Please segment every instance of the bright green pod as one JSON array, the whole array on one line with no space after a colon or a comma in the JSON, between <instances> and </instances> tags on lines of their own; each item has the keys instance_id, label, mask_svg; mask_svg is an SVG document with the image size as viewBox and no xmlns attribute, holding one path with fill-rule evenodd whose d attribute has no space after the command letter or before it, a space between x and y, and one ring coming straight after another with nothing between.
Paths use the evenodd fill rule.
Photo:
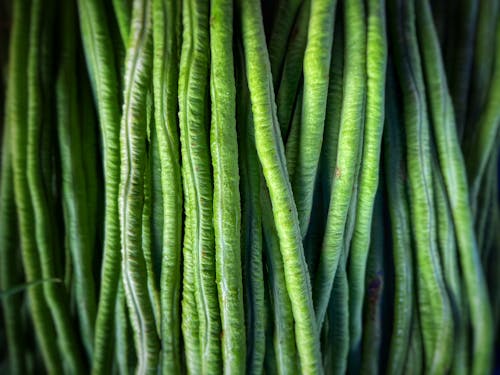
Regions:
<instances>
[{"instance_id":1,"label":"bright green pod","mask_svg":"<svg viewBox=\"0 0 500 375\"><path fill-rule=\"evenodd\" d=\"M114 307L116 299L118 281L120 277L120 250L118 200L118 189L120 177L119 129L120 117L118 82L117 74L115 68L117 62L108 25L105 6L100 0L78 0L78 9L83 46L89 77L91 82L94 99L97 110L101 135L104 179L104 231L103 256L101 272L101 282L98 301L92 367L92 374L107 374L111 369L111 363L113 348L113 341L108 333L109 327L114 326Z\"/></svg>"},{"instance_id":2,"label":"bright green pod","mask_svg":"<svg viewBox=\"0 0 500 375\"><path fill-rule=\"evenodd\" d=\"M192 322L186 321L186 329L183 333L185 341L189 341L190 351L195 348L194 340L190 335L188 328L198 331L199 348L198 355L200 360L190 363L189 357L196 355L190 353L187 360L188 372L196 371L195 366L199 363L202 374L219 372L222 364L220 340L221 336L220 315L216 279L216 262L213 221L213 195L210 151L207 128L208 112L207 91L209 79L209 6L208 2L183 1L183 37L180 66L179 89L179 112L183 181L185 208L185 221L183 251L191 262L185 266L192 268L187 275L193 278L185 281L192 284L192 290L186 289L187 293L194 293L195 304L197 311L198 327L194 327ZM191 319L193 311L188 310L184 319Z\"/></svg>"},{"instance_id":3,"label":"bright green pod","mask_svg":"<svg viewBox=\"0 0 500 375\"><path fill-rule=\"evenodd\" d=\"M155 316L155 303L150 293L151 278L148 274L149 262L143 248L148 245L148 233L144 231L144 210L147 210L147 190L145 192L147 155L146 151L147 131L147 101L152 65L152 37L151 4L149 0L133 2L131 33L126 53L124 99L120 136L121 171L120 176L119 201L120 234L122 258L122 279L133 332L134 342L138 360L137 369L138 373L156 373L159 362L159 353L160 349Z\"/></svg>"},{"instance_id":4,"label":"bright green pod","mask_svg":"<svg viewBox=\"0 0 500 375\"><path fill-rule=\"evenodd\" d=\"M283 260L287 290L291 301L295 324L295 336L303 373L322 373L320 353L319 333L315 319L309 275L304 255L297 212L286 167L284 148L277 119L269 58L265 51L266 46L260 2L255 0L238 2L246 64L246 71L250 93L255 129L255 144L271 199L273 213L280 244L280 248Z\"/></svg>"},{"instance_id":5,"label":"bright green pod","mask_svg":"<svg viewBox=\"0 0 500 375\"><path fill-rule=\"evenodd\" d=\"M323 322L329 300L336 271L344 244L344 237L347 219L358 173L364 121L366 77L366 31L364 2L356 0L349 0L344 3L344 24L345 32L343 101L342 105L341 122L339 131L336 164L332 185L328 216L322 250L319 258L314 287L314 297L317 325L321 326Z\"/></svg>"},{"instance_id":6,"label":"bright green pod","mask_svg":"<svg viewBox=\"0 0 500 375\"><path fill-rule=\"evenodd\" d=\"M246 365L246 338L243 299L243 288L240 237L241 220L239 184L238 149L236 126L236 96L233 55L233 2L229 0L212 0L210 11L210 89L212 118L211 118L210 141L214 181L213 204L213 222L215 238L216 276L217 282L222 331L221 338L223 369L224 374L244 373Z\"/></svg>"},{"instance_id":7,"label":"bright green pod","mask_svg":"<svg viewBox=\"0 0 500 375\"><path fill-rule=\"evenodd\" d=\"M359 188L353 237L350 247L350 256L348 272L349 286L350 332L351 337L350 348L350 361L358 364L361 348L363 303L365 292L365 286L366 268L371 239L370 232L374 203L379 181L381 143L385 112L385 80L388 50L388 45L386 37L385 0L369 0L367 8L368 21L367 28L366 67L367 83L365 124L364 128L361 166L359 178Z\"/></svg>"}]
</instances>

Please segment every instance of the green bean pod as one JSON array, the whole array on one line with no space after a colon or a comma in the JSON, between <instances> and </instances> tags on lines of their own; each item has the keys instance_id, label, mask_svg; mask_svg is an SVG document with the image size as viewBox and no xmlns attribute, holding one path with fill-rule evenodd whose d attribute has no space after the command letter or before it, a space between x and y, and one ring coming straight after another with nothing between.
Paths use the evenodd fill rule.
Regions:
<instances>
[{"instance_id":1,"label":"green bean pod","mask_svg":"<svg viewBox=\"0 0 500 375\"><path fill-rule=\"evenodd\" d=\"M415 3L400 1L390 1L390 7L392 23L391 27L395 48L395 63L402 88L404 111L404 120L406 143L406 159L408 175L410 211L415 244L418 275L418 310L420 315L426 372L439 374L447 372L451 366L453 335L453 318L450 304L444 282L437 248L435 226L435 209L433 199L430 142L430 126L427 112L426 99L415 25Z\"/></svg>"},{"instance_id":2,"label":"green bean pod","mask_svg":"<svg viewBox=\"0 0 500 375\"><path fill-rule=\"evenodd\" d=\"M135 361L131 360L133 348L130 344L132 336L131 329L131 323L129 318L123 282L120 278L119 282L115 308L115 338L116 344L115 357L116 368L120 374L127 374L133 372L135 365Z\"/></svg>"},{"instance_id":3,"label":"green bean pod","mask_svg":"<svg viewBox=\"0 0 500 375\"><path fill-rule=\"evenodd\" d=\"M10 130L7 122L3 132L1 159L0 194L0 290L4 292L22 282L22 274L19 267L18 250L19 243L15 202L12 165L11 163ZM21 295L9 295L2 298L3 324L7 346L8 369L13 374L20 375L26 373L25 353L23 349L23 343L22 339L25 327L18 315L23 302Z\"/></svg>"},{"instance_id":4,"label":"green bean pod","mask_svg":"<svg viewBox=\"0 0 500 375\"><path fill-rule=\"evenodd\" d=\"M299 147L301 126L302 112L302 108L303 90L301 85L298 90L295 109L294 109L288 136L286 140L285 147L285 153L287 168L290 180L294 181L293 180L295 175L297 164L298 157L299 153Z\"/></svg>"},{"instance_id":5,"label":"green bean pod","mask_svg":"<svg viewBox=\"0 0 500 375\"><path fill-rule=\"evenodd\" d=\"M55 222L54 199L52 195L51 177L52 169L52 127L53 122L50 111L50 107L47 102L50 92L50 68L53 56L52 37L55 8L55 2L42 3L42 1L33 1L31 9L31 23L28 62L28 110L27 149L26 171L29 190L33 207L36 245L38 250L43 279L54 279L61 275L58 251L60 248L53 223ZM73 333L67 291L62 283L56 282L44 282L43 288L48 307L52 315L56 332L58 337L59 348L64 358L63 362L66 370L75 373L83 373L84 363L77 338Z\"/></svg>"},{"instance_id":6,"label":"green bean pod","mask_svg":"<svg viewBox=\"0 0 500 375\"><path fill-rule=\"evenodd\" d=\"M177 374L181 372L180 321L179 317L180 309L180 302L182 230L182 193L180 159L180 149L178 137L178 103L177 95L179 54L180 50L180 18L181 5L179 1L153 0L153 39L154 45L153 78L155 120L154 122L158 139L158 150L160 161L160 172L163 212L162 254L160 292L161 316L162 366L162 372Z\"/></svg>"},{"instance_id":7,"label":"green bean pod","mask_svg":"<svg viewBox=\"0 0 500 375\"><path fill-rule=\"evenodd\" d=\"M31 2L22 0L13 3L13 21L11 33L8 75L6 113L6 125L9 129L12 142L11 151L14 190L21 251L23 266L27 282L36 282L42 279L42 275L39 257L36 245L34 222L34 215L26 173L27 163L27 146L26 142L28 129L27 106L26 99L28 95L26 72L28 68L29 33L30 7ZM57 338L54 334L54 327L51 315L44 296L42 284L28 288L28 297L35 335L40 349L46 370L50 373L62 373L62 362L57 347Z\"/></svg>"},{"instance_id":8,"label":"green bean pod","mask_svg":"<svg viewBox=\"0 0 500 375\"><path fill-rule=\"evenodd\" d=\"M404 139L403 126L398 109L398 104L393 65L389 62L387 80L386 119L383 138L384 146L384 158L385 182L392 237L392 247L394 267L394 304L392 336L390 340L387 369L387 373L397 375L405 373L405 365L409 360L407 352L411 346L412 324L412 312L415 308L414 303L414 271L412 247L410 216L406 191L406 163L404 151Z\"/></svg>"},{"instance_id":9,"label":"green bean pod","mask_svg":"<svg viewBox=\"0 0 500 375\"><path fill-rule=\"evenodd\" d=\"M95 326L94 354L92 364L92 374L107 374L111 369L111 361L113 349L113 341L108 333L109 327L114 325L114 308L120 271L120 250L118 200L118 183L120 179L119 129L120 117L118 82L115 69L115 56L110 32L106 18L105 7L102 2L95 0L78 0L78 7L83 45L86 61L98 114L103 152L105 201L104 214L104 238L100 288Z\"/></svg>"},{"instance_id":10,"label":"green bean pod","mask_svg":"<svg viewBox=\"0 0 500 375\"><path fill-rule=\"evenodd\" d=\"M333 36L333 31L324 32L334 28L336 5L336 0L312 0L311 6L306 48L304 54L303 73L304 77L303 86L302 112L297 161L292 185L300 223L302 237L305 237L309 225L313 201L313 195L323 136L328 94L328 88Z\"/></svg>"},{"instance_id":11,"label":"green bean pod","mask_svg":"<svg viewBox=\"0 0 500 375\"><path fill-rule=\"evenodd\" d=\"M343 245L346 223L358 169L364 117L366 77L366 31L364 2L356 0L349 0L344 3L344 25L345 29L344 72L343 100L337 150L336 167L332 184L331 196L324 240L316 274L314 289L314 297L316 313L316 319L318 326L322 325L330 296L335 275Z\"/></svg>"},{"instance_id":12,"label":"green bean pod","mask_svg":"<svg viewBox=\"0 0 500 375\"><path fill-rule=\"evenodd\" d=\"M112 5L118 25L119 32L124 46L128 44L129 37L131 25L132 5L133 0L112 0Z\"/></svg>"},{"instance_id":13,"label":"green bean pod","mask_svg":"<svg viewBox=\"0 0 500 375\"><path fill-rule=\"evenodd\" d=\"M150 294L150 277L148 277L148 261L143 247L148 245L148 233L144 233L144 211L147 207L147 198L144 188L148 160L146 151L147 129L147 100L152 62L152 39L151 6L150 1L134 1L132 17L131 33L127 50L125 74L124 100L120 134L121 169L119 195L119 209L122 258L122 277L138 360L138 373L152 373L157 372L159 347L153 300Z\"/></svg>"},{"instance_id":14,"label":"green bean pod","mask_svg":"<svg viewBox=\"0 0 500 375\"><path fill-rule=\"evenodd\" d=\"M302 100L299 101L297 98L301 80L304 57L304 53L307 42L307 34L309 23L310 5L310 0L305 0L300 7L294 27L291 32L283 65L281 76L276 84L275 90L277 90L276 99L278 121L280 125L282 137L285 143L290 131L294 110L296 111L298 107L302 108Z\"/></svg>"},{"instance_id":15,"label":"green bean pod","mask_svg":"<svg viewBox=\"0 0 500 375\"><path fill-rule=\"evenodd\" d=\"M492 335L491 329L492 325L491 308L488 299L484 275L482 270L476 241L473 230L473 224L467 191L466 173L458 141L452 104L447 88L438 43L431 19L430 7L427 1L417 8L417 23L422 49L423 64L425 73L434 135L440 164L456 231L460 263L465 283L473 330L473 354L472 373L477 374L487 373L491 365ZM492 103L498 103L500 92L500 23L497 29L497 55L499 59L495 62L496 79L492 83L485 114L480 126L481 132L480 139L488 133L490 137L496 134L497 130L491 133L491 129L498 128L500 112ZM473 164L476 178L480 177L484 158L492 147L493 140L489 140L476 145L484 148L484 153L478 154L468 161L476 160ZM471 199L474 206L478 180L472 177Z\"/></svg>"},{"instance_id":16,"label":"green bean pod","mask_svg":"<svg viewBox=\"0 0 500 375\"><path fill-rule=\"evenodd\" d=\"M233 4L231 0L212 0L210 14L210 40L211 60L210 85L212 118L211 122L210 139L214 181L213 208L213 221L215 237L216 270L222 330L221 339L223 363L223 373L228 374L245 372L246 343L243 295L241 252L239 232L241 227L238 156L238 148L236 128L236 108L235 99L236 95L232 47L233 37Z\"/></svg>"},{"instance_id":17,"label":"green bean pod","mask_svg":"<svg viewBox=\"0 0 500 375\"><path fill-rule=\"evenodd\" d=\"M179 92L179 108L182 166L186 221L185 227L184 252L191 252L194 292L198 314L199 326L200 364L202 373L211 373L219 371L221 366L221 356L220 337L221 333L219 307L216 280L216 268L213 223L213 198L210 153L207 131L207 100L209 47L208 20L209 4L191 0L183 2L183 38L180 67Z\"/></svg>"},{"instance_id":18,"label":"green bean pod","mask_svg":"<svg viewBox=\"0 0 500 375\"><path fill-rule=\"evenodd\" d=\"M320 353L319 333L314 317L314 310L309 275L304 255L297 212L286 167L284 148L277 119L269 58L265 50L266 46L261 14L260 1L238 1L246 63L246 69L255 127L255 139L256 147L270 195L283 260L287 290L291 301L295 324L296 343L303 373L322 373Z\"/></svg>"},{"instance_id":19,"label":"green bean pod","mask_svg":"<svg viewBox=\"0 0 500 375\"><path fill-rule=\"evenodd\" d=\"M450 298L451 305L453 309L455 339L453 344L454 356L452 367L453 373L460 374L467 374L468 367L467 334L466 323L462 309L464 305L462 298L462 292L460 288L462 283L459 271L458 257L455 238L455 230L447 197L443 180L436 160L434 158L433 163L433 181L434 197L436 209L437 234L439 251L446 285Z\"/></svg>"},{"instance_id":20,"label":"green bean pod","mask_svg":"<svg viewBox=\"0 0 500 375\"><path fill-rule=\"evenodd\" d=\"M308 0L278 0L271 28L268 44L269 58L273 83L273 87L277 90L279 80L280 82L282 68L287 50L288 43L291 35L296 16L302 3L308 3Z\"/></svg>"},{"instance_id":21,"label":"green bean pod","mask_svg":"<svg viewBox=\"0 0 500 375\"><path fill-rule=\"evenodd\" d=\"M92 189L88 189L88 185L92 181L87 181L86 168L96 168L90 164L86 166L85 153L93 151L85 148L84 140L87 133L91 133L93 129L84 129L88 124L80 120L78 105L76 58L77 47L76 30L76 4L72 1L65 1L63 5L64 15L61 27L61 54L62 60L56 83L57 113L59 148L61 156L63 205L69 252L72 258L76 297L80 327L83 341L88 357L92 358L96 309L95 286L92 266L93 244L93 238L95 234L90 227L92 218L91 211L96 205L91 203L92 197Z\"/></svg>"},{"instance_id":22,"label":"green bean pod","mask_svg":"<svg viewBox=\"0 0 500 375\"><path fill-rule=\"evenodd\" d=\"M350 258L348 271L349 283L350 334L351 338L350 356L352 362L358 363L361 350L363 303L365 292L365 283L366 267L371 238L369 229L372 221L373 208L379 180L380 151L385 112L385 79L387 59L387 43L385 25L385 0L370 0L368 4L367 39L366 58L367 91L366 96L366 110L361 167L359 179L359 197L356 212L354 232L350 250Z\"/></svg>"},{"instance_id":23,"label":"green bean pod","mask_svg":"<svg viewBox=\"0 0 500 375\"><path fill-rule=\"evenodd\" d=\"M379 189L374 203L373 212L372 232L369 253L367 258L366 275L366 294L364 300L364 309L362 337L361 360L361 364L354 366L360 368L360 373L365 374L378 374L381 368L382 336L382 318L383 310L382 301L386 292L386 276L384 266L384 250L385 246L384 229L384 203L381 190Z\"/></svg>"}]
</instances>

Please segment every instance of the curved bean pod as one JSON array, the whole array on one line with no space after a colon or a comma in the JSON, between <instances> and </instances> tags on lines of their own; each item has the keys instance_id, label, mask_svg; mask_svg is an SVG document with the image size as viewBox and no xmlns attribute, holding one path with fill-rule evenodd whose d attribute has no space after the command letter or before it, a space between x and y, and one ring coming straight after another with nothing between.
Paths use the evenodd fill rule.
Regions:
<instances>
[{"instance_id":1,"label":"curved bean pod","mask_svg":"<svg viewBox=\"0 0 500 375\"><path fill-rule=\"evenodd\" d=\"M345 228L358 169L364 117L366 74L366 32L364 2L357 0L349 0L344 3L345 50L344 55L344 85L342 109L337 151L336 166L332 188L325 234L314 285L314 297L316 313L316 319L318 326L322 325L330 296L335 275L343 245Z\"/></svg>"},{"instance_id":2,"label":"curved bean pod","mask_svg":"<svg viewBox=\"0 0 500 375\"><path fill-rule=\"evenodd\" d=\"M457 137L452 103L448 92L438 43L432 21L429 4L426 0L421 6L417 7L417 27L421 38L423 63L430 102L433 130L436 142L440 164L456 230L457 239L460 262L466 287L473 328L473 354L472 373L477 374L487 373L491 365L492 335L492 319L484 275L481 266L473 229L473 223L468 199L466 173ZM500 112L497 105L491 104L500 102L500 23L497 29L497 57L494 80L492 84L484 119L480 126L482 136L497 134L497 130L491 133L492 129L498 128L500 121ZM477 146L484 148L484 153L474 154L481 160L488 154L494 139L485 142L481 141ZM478 179L481 175L480 169L484 162L473 156L469 161L473 161L475 175ZM473 182L471 190L472 203L474 202L477 190L477 179L471 178Z\"/></svg>"},{"instance_id":3,"label":"curved bean pod","mask_svg":"<svg viewBox=\"0 0 500 375\"><path fill-rule=\"evenodd\" d=\"M103 151L105 200L104 215L104 234L103 257L101 273L101 284L99 294L95 329L94 352L92 367L92 374L107 374L111 369L111 361L113 349L111 337L108 333L109 327L114 325L114 308L120 271L120 251L118 199L118 182L120 178L119 130L120 116L118 82L115 69L115 57L111 37L106 18L105 7L101 1L95 0L78 0L78 6L83 46L89 74L98 113Z\"/></svg>"},{"instance_id":4,"label":"curved bean pod","mask_svg":"<svg viewBox=\"0 0 500 375\"><path fill-rule=\"evenodd\" d=\"M239 234L241 225L238 158L238 149L236 127L235 83L232 44L233 40L233 4L231 0L212 0L210 14L210 40L211 60L210 85L212 118L211 122L210 141L214 179L213 209L214 213L213 221L215 238L216 269L219 303L221 313L223 370L225 374L244 373L246 344L241 259L241 251Z\"/></svg>"},{"instance_id":5,"label":"curved bean pod","mask_svg":"<svg viewBox=\"0 0 500 375\"><path fill-rule=\"evenodd\" d=\"M155 124L158 139L161 176L161 185L163 209L162 257L160 291L161 318L162 360L162 372L177 374L181 372L180 323L179 317L180 307L180 291L181 277L180 272L182 241L182 193L180 159L180 149L178 137L178 106L177 99L178 69L180 46L180 18L181 5L178 0L153 0L153 37L154 45L153 76Z\"/></svg>"},{"instance_id":6,"label":"curved bean pod","mask_svg":"<svg viewBox=\"0 0 500 375\"><path fill-rule=\"evenodd\" d=\"M322 373L318 329L314 317L314 310L309 275L305 261L296 207L294 203L292 190L288 178L283 144L277 119L269 60L265 48L265 41L260 4L257 0L245 1L239 0L239 8L246 62L246 69L255 127L255 141L258 154L269 191L284 264L285 277L287 289L291 301L295 324L296 341L303 373Z\"/></svg>"},{"instance_id":7,"label":"curved bean pod","mask_svg":"<svg viewBox=\"0 0 500 375\"><path fill-rule=\"evenodd\" d=\"M147 156L146 152L147 124L146 107L152 61L152 40L151 7L150 0L134 2L130 37L125 64L125 79L123 112L121 124L120 139L121 169L119 195L119 208L122 261L122 276L126 299L132 325L135 347L137 352L139 373L153 373L157 371L159 346L154 310L154 304L150 295L148 269L144 247L147 243L147 233L143 233L144 209L148 207L144 190Z\"/></svg>"},{"instance_id":8,"label":"curved bean pod","mask_svg":"<svg viewBox=\"0 0 500 375\"><path fill-rule=\"evenodd\" d=\"M327 103L330 65L333 39L333 33L337 0L312 0L311 6L306 48L304 53L303 74L304 78L303 87L302 111L297 161L292 186L298 214L303 239L309 226L313 200L313 195L322 143Z\"/></svg>"},{"instance_id":9,"label":"curved bean pod","mask_svg":"<svg viewBox=\"0 0 500 375\"><path fill-rule=\"evenodd\" d=\"M366 268L371 237L370 233L375 197L379 181L379 172L381 143L385 112L385 79L388 50L385 26L385 0L369 0L368 5L366 62L367 83L365 124L363 139L363 148L359 184L359 192L354 231L350 251L348 274L349 278L349 289L350 333L351 337L350 355L352 363L358 363L361 350L363 303L365 292L365 282Z\"/></svg>"},{"instance_id":10,"label":"curved bean pod","mask_svg":"<svg viewBox=\"0 0 500 375\"><path fill-rule=\"evenodd\" d=\"M185 236L183 247L186 253L191 252L193 278L194 292L199 323L199 349L201 373L217 373L221 368L220 319L216 280L215 252L213 226L213 198L210 155L208 140L206 118L207 109L206 94L208 83L208 61L209 57L208 30L209 22L208 18L209 4L193 0L183 1L183 38L180 67L179 92L179 110L183 182L185 205L186 222L184 230ZM187 331L183 334L186 340L194 340L186 337Z\"/></svg>"},{"instance_id":11,"label":"curved bean pod","mask_svg":"<svg viewBox=\"0 0 500 375\"><path fill-rule=\"evenodd\" d=\"M451 365L453 334L453 320L451 308L445 287L437 249L435 226L435 211L433 199L429 125L427 111L425 91L421 68L421 62L418 47L415 20L415 4L411 1L392 0L390 3L392 35L400 37L394 39L395 51L395 63L400 81L403 95L407 166L409 186L409 198L413 233L415 242L418 277L418 308L420 316L426 371L430 373L446 373Z\"/></svg>"}]
</instances>

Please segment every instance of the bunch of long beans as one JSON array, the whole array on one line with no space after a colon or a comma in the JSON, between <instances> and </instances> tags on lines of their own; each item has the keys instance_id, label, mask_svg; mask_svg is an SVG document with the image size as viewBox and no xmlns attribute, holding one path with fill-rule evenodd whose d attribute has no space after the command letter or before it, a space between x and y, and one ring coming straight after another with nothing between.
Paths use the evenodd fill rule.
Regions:
<instances>
[{"instance_id":1,"label":"bunch of long beans","mask_svg":"<svg viewBox=\"0 0 500 375\"><path fill-rule=\"evenodd\" d=\"M0 372L12 374L46 373L281 374L487 374L492 370L500 316L500 210L499 194L500 106L500 4L498 0L272 0L15 0L1 6L0 25L1 59L2 134L0 196L0 295L1 301Z\"/></svg>"}]
</instances>

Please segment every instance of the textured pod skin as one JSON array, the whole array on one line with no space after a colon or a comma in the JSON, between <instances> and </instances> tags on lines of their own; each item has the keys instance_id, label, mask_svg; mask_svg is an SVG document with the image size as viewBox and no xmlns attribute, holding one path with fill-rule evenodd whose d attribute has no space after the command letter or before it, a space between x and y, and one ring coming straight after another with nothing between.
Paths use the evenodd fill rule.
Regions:
<instances>
[{"instance_id":1,"label":"textured pod skin","mask_svg":"<svg viewBox=\"0 0 500 375\"><path fill-rule=\"evenodd\" d=\"M155 115L154 123L158 140L161 177L161 186L163 209L162 257L160 289L162 351L162 372L177 374L181 372L180 323L180 292L181 276L180 272L182 241L182 193L180 159L180 147L178 137L178 99L177 95L178 67L180 51L180 18L181 5L179 0L153 0L153 38L154 44L153 79Z\"/></svg>"},{"instance_id":2,"label":"textured pod skin","mask_svg":"<svg viewBox=\"0 0 500 375\"><path fill-rule=\"evenodd\" d=\"M107 374L111 369L113 346L108 330L114 323L114 309L120 272L120 250L118 200L118 188L120 177L119 133L120 115L117 73L114 68L116 61L110 31L107 24L104 3L94 0L78 0L78 8L83 45L89 75L98 113L103 151L104 167L104 180L105 190L103 262L101 272L101 285L99 294L95 327L94 349L92 367L92 374Z\"/></svg>"},{"instance_id":3,"label":"textured pod skin","mask_svg":"<svg viewBox=\"0 0 500 375\"><path fill-rule=\"evenodd\" d=\"M209 46L208 36L209 18L209 2L183 1L183 38L181 56L179 86L179 110L183 182L185 205L185 222L183 252L185 260L185 303L183 298L183 309L187 309L183 318L183 332L188 354L187 364L189 373L212 373L220 371L222 362L220 340L221 335L219 305L217 292L215 250L213 222L213 196L209 142L207 131L207 119L208 105L207 101ZM198 343L194 337L198 329Z\"/></svg>"},{"instance_id":4,"label":"textured pod skin","mask_svg":"<svg viewBox=\"0 0 500 375\"><path fill-rule=\"evenodd\" d=\"M357 0L349 0L344 3L345 50L344 55L344 87L341 120L338 138L338 144L335 173L332 185L330 203L323 246L319 260L314 287L314 296L317 325L322 325L328 304L337 268L344 243L344 236L348 214L357 174L364 119L364 112L366 77L366 32L364 3Z\"/></svg>"},{"instance_id":5,"label":"textured pod skin","mask_svg":"<svg viewBox=\"0 0 500 375\"><path fill-rule=\"evenodd\" d=\"M213 210L213 220L215 239L216 274L222 330L221 340L223 364L224 374L244 373L246 365L246 338L243 299L243 290L240 236L241 220L240 205L238 158L238 148L236 128L236 95L232 46L233 38L233 2L229 0L212 0L210 12L210 41L211 59L210 86L212 118L211 122L210 141L214 181Z\"/></svg>"},{"instance_id":6,"label":"textured pod skin","mask_svg":"<svg viewBox=\"0 0 500 375\"><path fill-rule=\"evenodd\" d=\"M269 60L265 50L265 42L260 5L259 1L239 1L239 8L246 63L246 69L255 127L255 139L256 147L270 195L283 260L287 290L290 297L295 323L295 329L296 341L301 362L301 369L303 373L322 373L320 356L319 333L315 319L309 275L304 255L296 207L294 203L292 190L288 178L283 144L277 119Z\"/></svg>"},{"instance_id":7,"label":"textured pod skin","mask_svg":"<svg viewBox=\"0 0 500 375\"><path fill-rule=\"evenodd\" d=\"M359 179L359 191L354 231L350 250L349 271L349 294L350 328L351 341L350 346L350 360L352 364L359 363L361 349L363 300L365 293L365 281L366 269L371 237L370 226L372 222L374 203L379 181L381 143L385 112L385 80L388 51L385 26L385 0L369 0L368 7L366 65L367 79L366 108L361 167Z\"/></svg>"},{"instance_id":8,"label":"textured pod skin","mask_svg":"<svg viewBox=\"0 0 500 375\"><path fill-rule=\"evenodd\" d=\"M312 0L311 4L306 46L304 54L303 73L303 100L297 104L302 105L301 120L298 143L297 158L292 184L293 191L298 213L302 237L304 238L309 226L313 200L314 189L321 150L327 105L329 77L333 37L333 33L336 10L336 0Z\"/></svg>"},{"instance_id":9,"label":"textured pod skin","mask_svg":"<svg viewBox=\"0 0 500 375\"><path fill-rule=\"evenodd\" d=\"M147 95L149 87L152 63L152 38L151 5L149 0L135 2L133 8L130 39L127 48L125 64L124 97L123 110L120 133L120 145L121 165L119 199L120 232L122 255L122 277L128 309L131 319L133 334L138 360L137 369L138 373L156 373L159 360L159 343L154 312L154 302L150 295L147 261L144 246L148 244L148 233L143 230L144 211L147 207L147 192L144 188L147 171L146 141L147 137Z\"/></svg>"}]
</instances>

